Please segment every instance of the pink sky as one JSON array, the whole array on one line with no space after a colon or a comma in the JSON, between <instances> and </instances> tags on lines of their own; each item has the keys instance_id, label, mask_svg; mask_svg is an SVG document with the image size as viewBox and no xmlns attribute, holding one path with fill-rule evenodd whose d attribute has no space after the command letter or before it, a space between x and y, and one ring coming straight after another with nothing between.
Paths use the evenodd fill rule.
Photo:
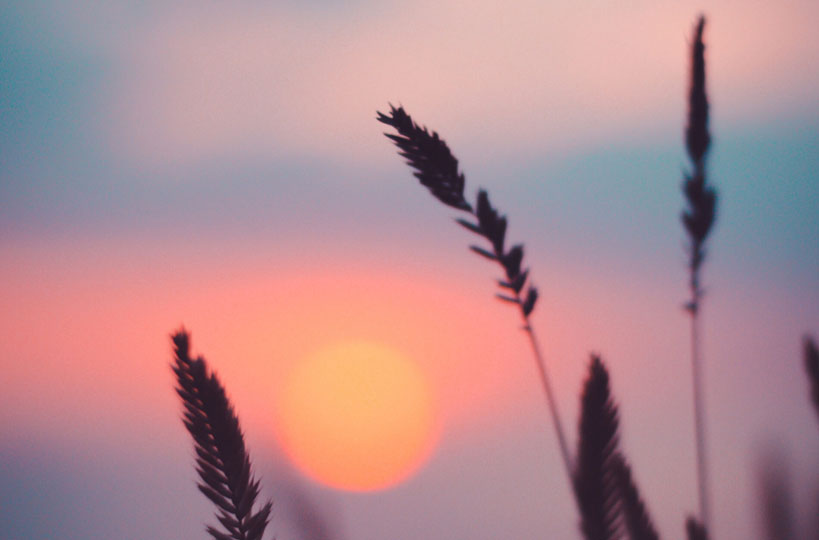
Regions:
<instances>
[{"instance_id":1,"label":"pink sky","mask_svg":"<svg viewBox=\"0 0 819 540\"><path fill-rule=\"evenodd\" d=\"M656 126L658 117L678 119L683 111L682 89L686 80L679 61L697 5L691 2L635 2L620 6L599 1L585 7L530 1L504 5L488 2L426 2L409 5L386 4L370 12L353 11L343 16L317 16L314 11L258 5L173 10L161 19L138 24L127 34L107 37L125 61L117 84L111 88L109 121L116 152L141 160L192 160L238 153L320 152L337 158L361 160L383 159L376 131L365 120L387 101L407 100L415 114L451 125L449 139L492 146L504 153L542 153L544 147L562 149L620 134L624 125ZM769 114L792 108L795 101L809 101L819 88L819 75L804 68L804 58L816 53L815 40L809 39L819 10L815 6L756 2L741 10L730 2L716 2L708 11L715 30L709 33L709 56L715 100L724 121L737 122L763 105Z\"/></svg>"},{"instance_id":2,"label":"pink sky","mask_svg":"<svg viewBox=\"0 0 819 540\"><path fill-rule=\"evenodd\" d=\"M572 445L589 352L606 359L621 412L623 445L663 538L681 537L684 517L696 508L687 318L682 311L686 276L679 210L688 36L701 7L692 2L519 2L507 7L487 2L362 2L210 5L53 5L47 1L11 8L0 28L9 61L0 66L9 89L0 136L0 369L0 525L17 538L43 538L60 529L67 537L198 538L213 512L194 486L192 452L172 387L170 333L184 324L193 333L193 343L219 373L236 405L265 489L282 500L270 529L284 540L294 536L284 483L317 500L348 540L430 538L577 537L577 519L530 354L514 310L492 299L497 269L467 251L472 238L413 179L374 120L376 110L400 103L449 142L467 174L469 198L482 185L510 220L509 242L522 242L541 298L534 316ZM819 440L799 355L802 333L819 333L819 223L817 217L819 42L813 27L819 11L815 2L724 2L711 2L706 37L715 144L709 167L720 195L719 216L705 270L706 401L714 492L715 538L752 537L758 529L755 461L764 446L775 440L787 457L803 522L815 497ZM364 496L333 492L299 477L278 448L272 410L281 374L318 347L349 338L375 340L406 352L432 380L441 422L440 444L416 476L394 490Z\"/></svg>"}]
</instances>

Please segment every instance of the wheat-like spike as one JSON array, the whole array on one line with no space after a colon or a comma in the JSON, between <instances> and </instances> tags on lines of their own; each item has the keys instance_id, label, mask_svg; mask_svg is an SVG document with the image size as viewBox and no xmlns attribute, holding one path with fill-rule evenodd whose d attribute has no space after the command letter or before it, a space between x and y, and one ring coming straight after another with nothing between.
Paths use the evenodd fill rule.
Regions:
<instances>
[{"instance_id":1,"label":"wheat-like spike","mask_svg":"<svg viewBox=\"0 0 819 540\"><path fill-rule=\"evenodd\" d=\"M500 215L490 202L488 192L479 189L475 206L470 205L464 198L465 175L458 171L458 160L454 157L445 141L439 137L438 133L419 126L403 108L390 105L390 112L386 114L377 111L377 120L395 128L399 135L385 134L399 149L399 155L406 158L408 164L416 170L415 176L443 203L463 211L472 213L476 219L476 223L460 218L455 219L459 224L489 241L491 249L470 245L472 251L490 260L499 262L503 268L506 279L498 281L500 286L512 290L515 296L497 295L502 300L510 299L519 306L528 327L528 317L533 310L538 296L537 289L530 285L525 293L521 294L528 275L528 270L522 269L523 245L517 245L505 250L506 217Z\"/></svg>"},{"instance_id":2,"label":"wheat-like spike","mask_svg":"<svg viewBox=\"0 0 819 540\"><path fill-rule=\"evenodd\" d=\"M209 525L206 530L215 540L260 540L268 523L272 505L269 500L257 513L252 510L259 492L259 482L252 476L250 459L246 450L238 419L216 375L209 372L204 357L191 358L189 334L183 329L172 335L175 359L172 367L177 379L177 392L182 400L184 408L183 423L193 438L196 455L196 469L201 481L198 486L201 492L217 506L217 518L224 528L223 532Z\"/></svg>"},{"instance_id":3,"label":"wheat-like spike","mask_svg":"<svg viewBox=\"0 0 819 540\"><path fill-rule=\"evenodd\" d=\"M695 518L693 516L689 516L686 521L686 531L688 540L710 540L705 526Z\"/></svg>"},{"instance_id":4,"label":"wheat-like spike","mask_svg":"<svg viewBox=\"0 0 819 540\"><path fill-rule=\"evenodd\" d=\"M574 487L581 514L581 529L586 540L612 540L620 537L622 526L620 518L621 500L616 474L619 435L618 430L618 413L610 392L608 372L598 356L593 355L581 397L581 411L576 468L574 475Z\"/></svg>"},{"instance_id":5,"label":"wheat-like spike","mask_svg":"<svg viewBox=\"0 0 819 540\"><path fill-rule=\"evenodd\" d=\"M695 162L703 159L710 144L710 136L708 132L708 102L705 90L705 81L706 75L705 71L703 34L705 23L705 16L700 16L696 25L692 47L691 85L689 93L689 113L688 124L686 128L686 145L690 156Z\"/></svg>"},{"instance_id":6,"label":"wheat-like spike","mask_svg":"<svg viewBox=\"0 0 819 540\"><path fill-rule=\"evenodd\" d=\"M699 517L705 529L709 527L710 517L708 474L705 437L705 420L703 400L703 388L699 333L699 310L703 294L700 273L705 256L705 242L715 220L717 195L713 187L706 183L705 159L711 139L708 129L709 106L705 88L706 78L703 36L705 18L700 16L696 25L691 50L691 78L689 91L687 124L685 130L686 148L692 164L691 171L684 174L683 191L687 204L681 217L688 239L690 301L685 305L691 316L691 356L698 494L699 498Z\"/></svg>"},{"instance_id":7,"label":"wheat-like spike","mask_svg":"<svg viewBox=\"0 0 819 540\"><path fill-rule=\"evenodd\" d=\"M699 271L705 256L705 242L715 220L717 195L713 187L707 184L705 170L705 159L711 140L708 128L708 114L709 106L705 86L705 64L703 34L706 19L701 16L696 26L692 49L688 117L685 132L686 148L692 163L692 170L684 175L683 192L688 206L683 212L681 218L689 239L689 260L691 299L687 306L693 313L697 311L702 294Z\"/></svg>"},{"instance_id":8,"label":"wheat-like spike","mask_svg":"<svg viewBox=\"0 0 819 540\"><path fill-rule=\"evenodd\" d=\"M434 131L430 134L426 127L418 126L402 107L396 108L390 104L390 115L377 112L377 120L393 127L398 131L399 135L385 134L400 150L399 154L406 159L408 164L416 170L414 174L431 193L443 203L465 211L471 211L471 207L463 195L465 180L464 174L458 170L458 161L452 154L446 144Z\"/></svg>"},{"instance_id":9,"label":"wheat-like spike","mask_svg":"<svg viewBox=\"0 0 819 540\"><path fill-rule=\"evenodd\" d=\"M630 540L660 540L658 535L644 503L634 482L630 468L624 455L619 452L614 455L613 468L615 480L621 501L621 507L624 528L628 533Z\"/></svg>"},{"instance_id":10,"label":"wheat-like spike","mask_svg":"<svg viewBox=\"0 0 819 540\"><path fill-rule=\"evenodd\" d=\"M516 245L507 250L505 244L507 221L490 203L488 193L484 190L479 190L474 207L465 201L463 195L465 176L457 170L457 162L444 141L433 131L431 135L426 127L420 128L401 107L397 108L391 105L389 114L377 112L377 120L395 128L399 135L384 134L399 147L399 154L407 159L407 163L416 170L415 176L442 202L473 215L475 222L459 218L455 219L459 224L489 241L490 249L478 246L469 246L472 251L502 266L506 278L498 281L499 286L512 294L496 294L498 299L518 306L524 323L522 328L527 332L551 413L567 475L571 481L573 466L543 358L529 319L538 298L538 290L530 284L525 287L529 272L522 268L523 245Z\"/></svg>"},{"instance_id":11,"label":"wheat-like spike","mask_svg":"<svg viewBox=\"0 0 819 540\"><path fill-rule=\"evenodd\" d=\"M809 336L805 336L803 340L804 360L805 366L808 376L811 392L812 402L818 416L819 414L819 350L813 338Z\"/></svg>"}]
</instances>

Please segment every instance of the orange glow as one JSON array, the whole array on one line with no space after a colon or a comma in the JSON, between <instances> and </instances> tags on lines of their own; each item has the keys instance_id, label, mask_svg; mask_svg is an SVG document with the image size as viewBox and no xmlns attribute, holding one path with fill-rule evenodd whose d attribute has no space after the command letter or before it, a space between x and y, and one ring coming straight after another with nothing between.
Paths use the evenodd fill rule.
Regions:
<instances>
[{"instance_id":1,"label":"orange glow","mask_svg":"<svg viewBox=\"0 0 819 540\"><path fill-rule=\"evenodd\" d=\"M278 409L280 417L279 427L283 446L293 462L307 475L329 486L354 491L367 491L383 489L399 483L418 469L434 445L434 413L430 388L421 371L410 361L394 350L368 342L348 342L325 348L296 366L288 378Z\"/></svg>"}]
</instances>

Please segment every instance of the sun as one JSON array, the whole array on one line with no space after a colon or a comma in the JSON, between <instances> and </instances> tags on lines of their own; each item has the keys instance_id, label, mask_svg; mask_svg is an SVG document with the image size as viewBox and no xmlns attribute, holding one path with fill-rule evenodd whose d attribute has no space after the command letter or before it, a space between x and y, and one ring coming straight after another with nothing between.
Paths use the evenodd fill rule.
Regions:
<instances>
[{"instance_id":1,"label":"sun","mask_svg":"<svg viewBox=\"0 0 819 540\"><path fill-rule=\"evenodd\" d=\"M293 463L305 474L321 483L335 488L353 491L373 491L387 488L402 482L421 466L433 448L436 439L435 418L431 388L424 375L415 364L398 352L388 347L364 341L342 343L327 347L298 363L286 379L278 405L278 432L283 448Z\"/></svg>"}]
</instances>

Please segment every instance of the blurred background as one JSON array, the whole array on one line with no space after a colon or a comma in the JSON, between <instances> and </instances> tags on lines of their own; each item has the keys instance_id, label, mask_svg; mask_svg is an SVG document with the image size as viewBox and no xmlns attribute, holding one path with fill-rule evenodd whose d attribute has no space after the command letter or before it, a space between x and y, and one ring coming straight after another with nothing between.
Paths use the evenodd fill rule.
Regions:
<instances>
[{"instance_id":1,"label":"blurred background","mask_svg":"<svg viewBox=\"0 0 819 540\"><path fill-rule=\"evenodd\" d=\"M684 517L696 510L696 493L684 238L680 185L687 163L682 142L691 32L702 6L692 1L491 2L334 0L262 2L34 2L3 2L0 32L0 528L7 539L202 538L214 511L195 487L192 444L180 421L181 407L173 390L169 333L183 325L220 376L237 408L264 495L275 498L271 530L280 540L298 539L307 524L326 526L332 540L542 538L576 538L578 520L530 353L514 309L493 300L498 269L467 251L472 236L452 222L455 211L440 205L413 178L375 120L375 112L401 103L415 119L442 133L466 172L468 199L482 186L509 220L508 242L522 242L541 298L533 315L571 442L575 441L579 394L591 351L604 356L621 413L622 443L662 537L682 537ZM709 2L705 38L713 143L707 170L720 195L717 220L704 270L705 395L715 538L760 538L759 467L774 453L787 469L798 527L808 527L819 503L819 434L801 359L801 335L819 332L819 41L819 4L809 0ZM423 466L405 482L384 492L352 493L325 488L294 469L279 446L274 407L284 373L316 349L349 338L370 340L403 351L427 375L435 394L437 441Z\"/></svg>"}]
</instances>

